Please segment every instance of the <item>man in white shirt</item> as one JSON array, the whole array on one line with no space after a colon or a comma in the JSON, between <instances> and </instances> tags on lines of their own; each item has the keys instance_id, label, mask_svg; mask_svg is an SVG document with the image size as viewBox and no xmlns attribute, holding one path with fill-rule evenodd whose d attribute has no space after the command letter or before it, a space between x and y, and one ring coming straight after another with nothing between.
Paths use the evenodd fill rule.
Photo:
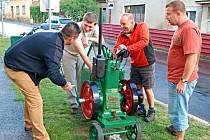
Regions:
<instances>
[{"instance_id":1,"label":"man in white shirt","mask_svg":"<svg viewBox=\"0 0 210 140\"><path fill-rule=\"evenodd\" d=\"M84 63L88 66L90 71L92 71L92 64L85 52L85 48L88 48L90 43L93 42L98 43L99 31L99 29L97 23L97 16L95 13L89 12L83 16L83 21L78 23L79 26L81 30L81 32L77 40L70 46L65 47L64 51L63 60L63 66L64 74L67 80L71 82L73 85L77 85L70 92L69 90L71 112L72 114L76 114L78 110L78 104L76 99L77 95L77 93L80 93L81 85L82 85L81 80L81 70L84 60ZM94 48L95 53L96 52L97 48Z\"/></svg>"}]
</instances>

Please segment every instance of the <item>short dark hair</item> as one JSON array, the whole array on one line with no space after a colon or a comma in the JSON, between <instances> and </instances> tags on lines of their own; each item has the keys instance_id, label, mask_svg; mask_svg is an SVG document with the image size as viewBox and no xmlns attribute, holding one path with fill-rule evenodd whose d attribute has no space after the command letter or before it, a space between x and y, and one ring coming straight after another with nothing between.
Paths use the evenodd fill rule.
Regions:
<instances>
[{"instance_id":1,"label":"short dark hair","mask_svg":"<svg viewBox=\"0 0 210 140\"><path fill-rule=\"evenodd\" d=\"M180 0L176 0L169 2L166 6L166 8L171 7L172 7L175 12L180 11L183 13L186 13L186 10L184 2Z\"/></svg>"},{"instance_id":2,"label":"short dark hair","mask_svg":"<svg viewBox=\"0 0 210 140\"><path fill-rule=\"evenodd\" d=\"M63 29L62 28L61 32L64 37L65 38L70 37L77 36L81 33L81 29L80 28L76 22L69 22L69 23L65 25Z\"/></svg>"},{"instance_id":3,"label":"short dark hair","mask_svg":"<svg viewBox=\"0 0 210 140\"><path fill-rule=\"evenodd\" d=\"M83 17L83 21L86 21L90 23L97 23L97 15L95 13L91 12L87 12Z\"/></svg>"}]
</instances>

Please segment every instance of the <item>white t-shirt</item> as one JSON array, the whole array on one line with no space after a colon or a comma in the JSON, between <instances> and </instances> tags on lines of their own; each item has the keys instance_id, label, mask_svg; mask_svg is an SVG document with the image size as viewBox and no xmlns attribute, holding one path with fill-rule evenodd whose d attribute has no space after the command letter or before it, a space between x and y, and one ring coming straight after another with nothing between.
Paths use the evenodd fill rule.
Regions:
<instances>
[{"instance_id":1,"label":"white t-shirt","mask_svg":"<svg viewBox=\"0 0 210 140\"><path fill-rule=\"evenodd\" d=\"M82 26L83 26L82 22L79 22L78 24L81 30L81 34L80 32L78 39L75 41L78 41L79 44L80 40L82 43L82 38L85 37L95 37L99 36L99 29L98 25L95 26L93 30L87 33L85 33ZM74 45L67 45L69 46L65 46L64 49L65 50L69 52L70 54L75 55L79 55L79 52L75 49ZM81 47L83 47L83 49L84 49L83 45L78 45ZM87 43L89 44L92 42Z\"/></svg>"}]
</instances>

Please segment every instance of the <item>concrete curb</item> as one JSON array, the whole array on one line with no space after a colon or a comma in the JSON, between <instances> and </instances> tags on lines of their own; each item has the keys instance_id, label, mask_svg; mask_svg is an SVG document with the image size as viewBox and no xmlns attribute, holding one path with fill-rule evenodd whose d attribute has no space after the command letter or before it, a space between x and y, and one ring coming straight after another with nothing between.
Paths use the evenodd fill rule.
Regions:
<instances>
[{"instance_id":1,"label":"concrete curb","mask_svg":"<svg viewBox=\"0 0 210 140\"><path fill-rule=\"evenodd\" d=\"M188 114L188 117L197 121L207 126L210 126L210 122L207 121L195 116L191 114ZM158 100L155 100L155 102L168 108L168 105Z\"/></svg>"}]
</instances>

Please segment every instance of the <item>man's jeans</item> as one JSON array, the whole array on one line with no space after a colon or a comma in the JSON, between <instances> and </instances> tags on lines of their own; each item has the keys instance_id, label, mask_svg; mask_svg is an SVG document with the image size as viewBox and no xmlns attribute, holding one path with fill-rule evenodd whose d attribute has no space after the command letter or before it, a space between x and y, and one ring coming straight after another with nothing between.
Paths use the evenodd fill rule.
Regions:
<instances>
[{"instance_id":1,"label":"man's jeans","mask_svg":"<svg viewBox=\"0 0 210 140\"><path fill-rule=\"evenodd\" d=\"M192 94L197 83L197 80L195 80L187 84L186 88L183 94L177 94L176 91L176 84L174 84L170 82L169 83L168 87L169 91L169 98L168 111L169 117L173 126L174 127L176 131L184 131L189 127L188 122L188 106L189 100Z\"/></svg>"}]
</instances>

